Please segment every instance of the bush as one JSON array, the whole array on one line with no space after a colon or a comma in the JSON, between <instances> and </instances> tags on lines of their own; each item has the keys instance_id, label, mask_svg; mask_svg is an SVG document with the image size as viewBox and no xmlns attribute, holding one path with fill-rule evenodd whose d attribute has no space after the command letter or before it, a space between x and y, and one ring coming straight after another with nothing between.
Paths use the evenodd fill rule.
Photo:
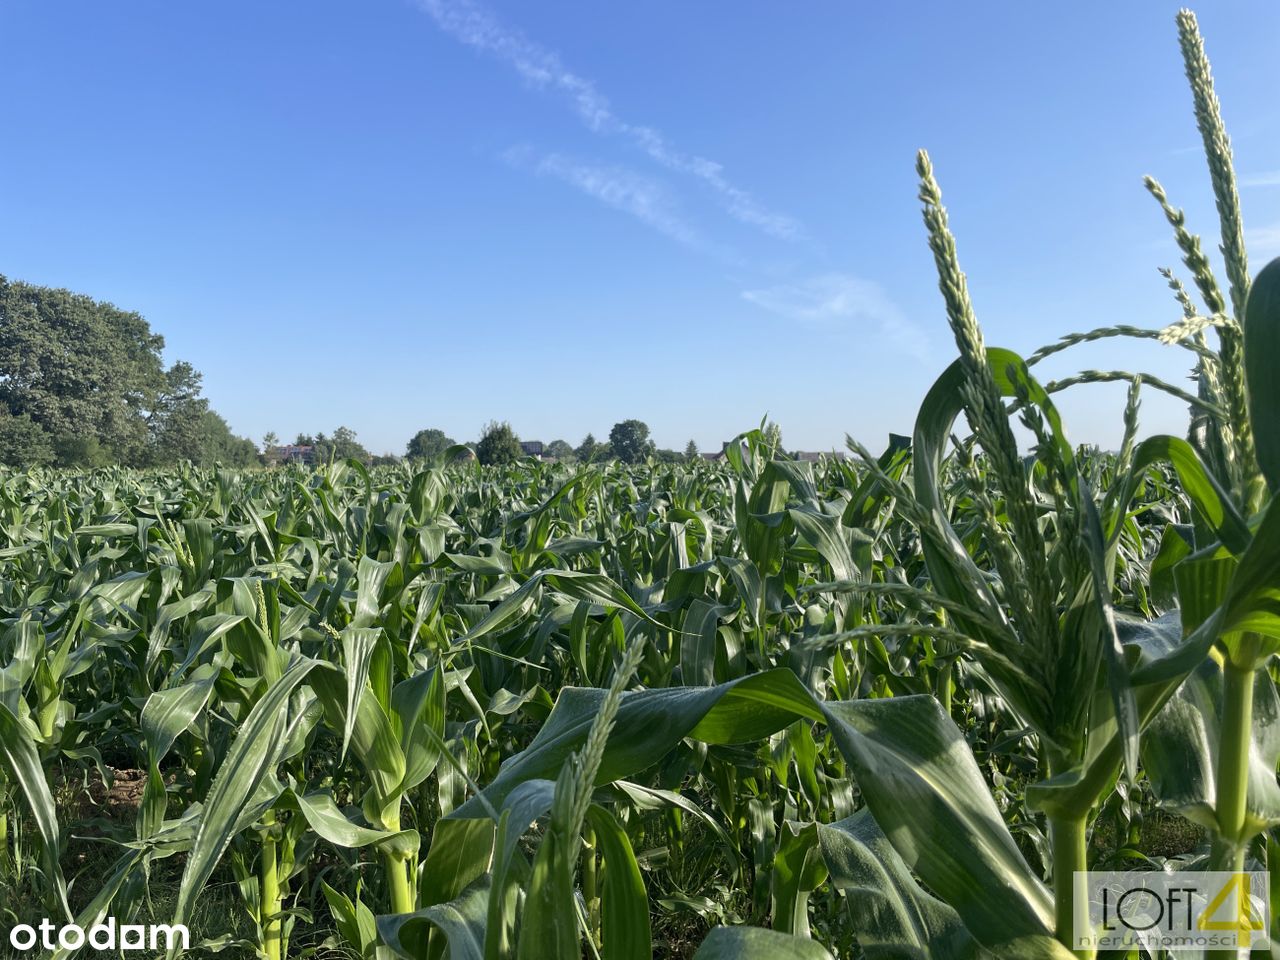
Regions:
<instances>
[{"instance_id":1,"label":"bush","mask_svg":"<svg viewBox=\"0 0 1280 960\"><path fill-rule=\"evenodd\" d=\"M476 446L476 455L481 464L490 465L511 463L521 458L522 452L518 438L507 421L491 421L484 429L482 437Z\"/></svg>"}]
</instances>

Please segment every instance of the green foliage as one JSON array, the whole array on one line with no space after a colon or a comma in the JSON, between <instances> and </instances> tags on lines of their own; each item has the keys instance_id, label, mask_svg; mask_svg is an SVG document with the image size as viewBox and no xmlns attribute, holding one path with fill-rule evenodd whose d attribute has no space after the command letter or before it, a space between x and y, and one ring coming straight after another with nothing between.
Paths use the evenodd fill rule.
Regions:
<instances>
[{"instance_id":1,"label":"green foliage","mask_svg":"<svg viewBox=\"0 0 1280 960\"><path fill-rule=\"evenodd\" d=\"M233 434L227 422L213 410L205 409L200 416L198 440L188 459L203 466L218 464L234 467L244 467L256 464L259 460L257 449L251 440Z\"/></svg>"},{"instance_id":2,"label":"green foliage","mask_svg":"<svg viewBox=\"0 0 1280 960\"><path fill-rule=\"evenodd\" d=\"M654 446L649 436L649 427L640 420L630 419L615 424L610 432L609 443L611 455L625 463L641 463L653 452Z\"/></svg>"},{"instance_id":3,"label":"green foliage","mask_svg":"<svg viewBox=\"0 0 1280 960\"><path fill-rule=\"evenodd\" d=\"M29 285L0 276L0 458L7 463L35 464L55 459L59 465L92 467L115 463L138 466L173 463L183 459L209 464L224 454L244 462L244 445L233 444L208 418L208 401L200 395L200 374L183 360L166 369L160 357L164 342L140 315L69 291Z\"/></svg>"},{"instance_id":4,"label":"green foliage","mask_svg":"<svg viewBox=\"0 0 1280 960\"><path fill-rule=\"evenodd\" d=\"M780 426L774 421L766 420L763 426L762 431L765 443L772 452L773 456L781 456L784 452L782 444L782 434Z\"/></svg>"},{"instance_id":5,"label":"green foliage","mask_svg":"<svg viewBox=\"0 0 1280 960\"><path fill-rule=\"evenodd\" d=\"M321 465L350 458L362 462L369 462L373 457L366 448L358 441L355 431L345 426L338 426L330 436L322 432L313 435L301 433L295 438L295 444L301 446L310 446L314 448L314 462Z\"/></svg>"},{"instance_id":6,"label":"green foliage","mask_svg":"<svg viewBox=\"0 0 1280 960\"><path fill-rule=\"evenodd\" d=\"M545 452L546 455L558 461L569 461L575 458L576 455L573 447L566 441L561 439L557 439L546 445Z\"/></svg>"},{"instance_id":7,"label":"green foliage","mask_svg":"<svg viewBox=\"0 0 1280 960\"><path fill-rule=\"evenodd\" d=\"M490 421L485 427L475 449L476 455L480 463L486 465L500 465L509 464L521 458L522 452L519 440L508 422Z\"/></svg>"},{"instance_id":8,"label":"green foliage","mask_svg":"<svg viewBox=\"0 0 1280 960\"><path fill-rule=\"evenodd\" d=\"M54 445L49 435L27 414L13 416L0 409L0 464L19 467L29 467L46 465L54 461L55 455Z\"/></svg>"},{"instance_id":9,"label":"green foliage","mask_svg":"<svg viewBox=\"0 0 1280 960\"><path fill-rule=\"evenodd\" d=\"M434 460L443 456L448 449L455 445L455 441L447 436L444 432L438 429L431 428L418 431L410 440L406 449L406 458L417 459Z\"/></svg>"}]
</instances>

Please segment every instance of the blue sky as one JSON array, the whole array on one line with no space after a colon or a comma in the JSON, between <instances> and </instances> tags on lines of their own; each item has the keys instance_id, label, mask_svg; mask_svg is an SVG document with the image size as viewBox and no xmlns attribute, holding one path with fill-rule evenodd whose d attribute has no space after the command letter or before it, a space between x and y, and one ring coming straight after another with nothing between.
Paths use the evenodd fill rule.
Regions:
<instances>
[{"instance_id":1,"label":"blue sky","mask_svg":"<svg viewBox=\"0 0 1280 960\"><path fill-rule=\"evenodd\" d=\"M254 437L351 426L374 451L399 451L415 429L432 426L469 441L489 418L509 419L523 438L579 440L629 416L647 420L659 445L681 448L691 436L706 450L770 414L791 448L832 449L849 431L876 449L888 431L909 432L920 397L954 354L915 200L914 150L931 150L987 341L1026 353L1068 331L1115 323L1162 326L1179 315L1155 267L1178 263L1168 231L1140 176L1155 174L1213 248L1217 221L1180 63L1171 3L967 4L648 2L399 0L184 3L2 0L0 10L7 138L0 156L0 274L87 293L142 312L166 340L169 359L189 359L204 373L206 394L237 432ZM1274 94L1280 6L1240 1L1199 10L1236 154L1254 270L1280 251L1280 118ZM1115 342L1072 351L1042 369L1048 378L1086 367L1144 369L1176 379L1186 373L1182 350ZM1061 400L1072 439L1112 444L1118 438L1123 387L1081 387ZM1149 395L1143 428L1180 432L1185 410Z\"/></svg>"}]
</instances>

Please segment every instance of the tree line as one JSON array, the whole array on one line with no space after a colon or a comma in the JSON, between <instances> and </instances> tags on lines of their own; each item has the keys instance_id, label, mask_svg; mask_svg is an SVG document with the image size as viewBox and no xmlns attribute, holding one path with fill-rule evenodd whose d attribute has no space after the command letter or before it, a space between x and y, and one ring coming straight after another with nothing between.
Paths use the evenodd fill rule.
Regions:
<instances>
[{"instance_id":1,"label":"tree line","mask_svg":"<svg viewBox=\"0 0 1280 960\"><path fill-rule=\"evenodd\" d=\"M235 435L201 394L201 375L189 362L179 361L166 368L160 355L165 343L140 314L69 291L12 281L0 274L0 462L15 465L99 466L116 463L132 466L154 466L184 461L241 465L258 461L253 441Z\"/></svg>"},{"instance_id":2,"label":"tree line","mask_svg":"<svg viewBox=\"0 0 1280 960\"><path fill-rule=\"evenodd\" d=\"M202 375L188 362L180 360L166 367L162 358L164 341L140 314L67 290L30 284L0 276L0 464L24 467L37 466L95 467L116 464L135 467L161 466L182 462L244 466L270 462L281 441L274 432L263 437L261 453L253 440L235 435L202 394ZM683 453L657 448L644 421L628 419L615 424L604 442L589 434L576 446L560 438L541 447L540 455L563 461L619 460L635 464L651 457L667 461L699 458L697 444L690 439ZM395 455L374 456L348 427L340 426L331 433L297 434L293 445L310 448L313 462L321 463L351 458L373 464L399 461ZM484 426L478 439L465 444L482 464L506 464L527 455L509 422L494 420ZM405 458L439 460L458 444L440 429L423 429L408 440Z\"/></svg>"},{"instance_id":3,"label":"tree line","mask_svg":"<svg viewBox=\"0 0 1280 960\"><path fill-rule=\"evenodd\" d=\"M657 448L650 436L650 427L639 419L629 419L614 424L606 441L598 441L591 432L575 447L563 439L554 440L542 447L541 455L561 461L584 461L614 459L629 463L640 463L651 457L668 462L697 459L700 455L695 440L689 440L683 453L668 449ZM513 462L526 455L526 451L509 422L494 420L485 425L478 441L468 444L481 464L501 464ZM424 429L413 436L407 445L406 456L412 459L439 459L457 444L440 429Z\"/></svg>"}]
</instances>

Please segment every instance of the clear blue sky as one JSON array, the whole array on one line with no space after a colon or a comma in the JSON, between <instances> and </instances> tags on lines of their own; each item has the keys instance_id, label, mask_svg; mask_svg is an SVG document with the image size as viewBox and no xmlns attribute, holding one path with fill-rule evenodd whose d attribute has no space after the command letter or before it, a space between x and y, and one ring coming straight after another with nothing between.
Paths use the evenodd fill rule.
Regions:
<instances>
[{"instance_id":1,"label":"clear blue sky","mask_svg":"<svg viewBox=\"0 0 1280 960\"><path fill-rule=\"evenodd\" d=\"M1178 316L1156 267L1177 264L1169 232L1139 178L1155 174L1213 248L1217 224L1177 48L1173 3L795 3L394 0L195 3L3 0L0 7L6 138L0 154L0 274L81 291L143 313L167 342L167 357L190 360L204 373L206 394L237 432L254 437L351 426L374 451L399 451L416 428L436 426L469 441L489 418L508 418L523 438L577 440L629 416L647 420L659 445L710 447L771 415L791 448L832 449L850 432L877 448L887 431L908 432L921 395L954 354L915 200L914 150L931 150L988 342L1027 352L1067 331L1118 322L1162 326ZM1280 251L1280 114L1275 93L1280 7L1269 1L1207 4L1199 11L1234 143L1255 270ZM1144 368L1176 379L1185 372L1182 351L1135 343L1078 349L1044 371L1053 377L1084 367ZM1080 387L1062 402L1073 440L1115 443L1123 388ZM1151 397L1144 407L1145 429L1181 431L1185 411Z\"/></svg>"}]
</instances>

